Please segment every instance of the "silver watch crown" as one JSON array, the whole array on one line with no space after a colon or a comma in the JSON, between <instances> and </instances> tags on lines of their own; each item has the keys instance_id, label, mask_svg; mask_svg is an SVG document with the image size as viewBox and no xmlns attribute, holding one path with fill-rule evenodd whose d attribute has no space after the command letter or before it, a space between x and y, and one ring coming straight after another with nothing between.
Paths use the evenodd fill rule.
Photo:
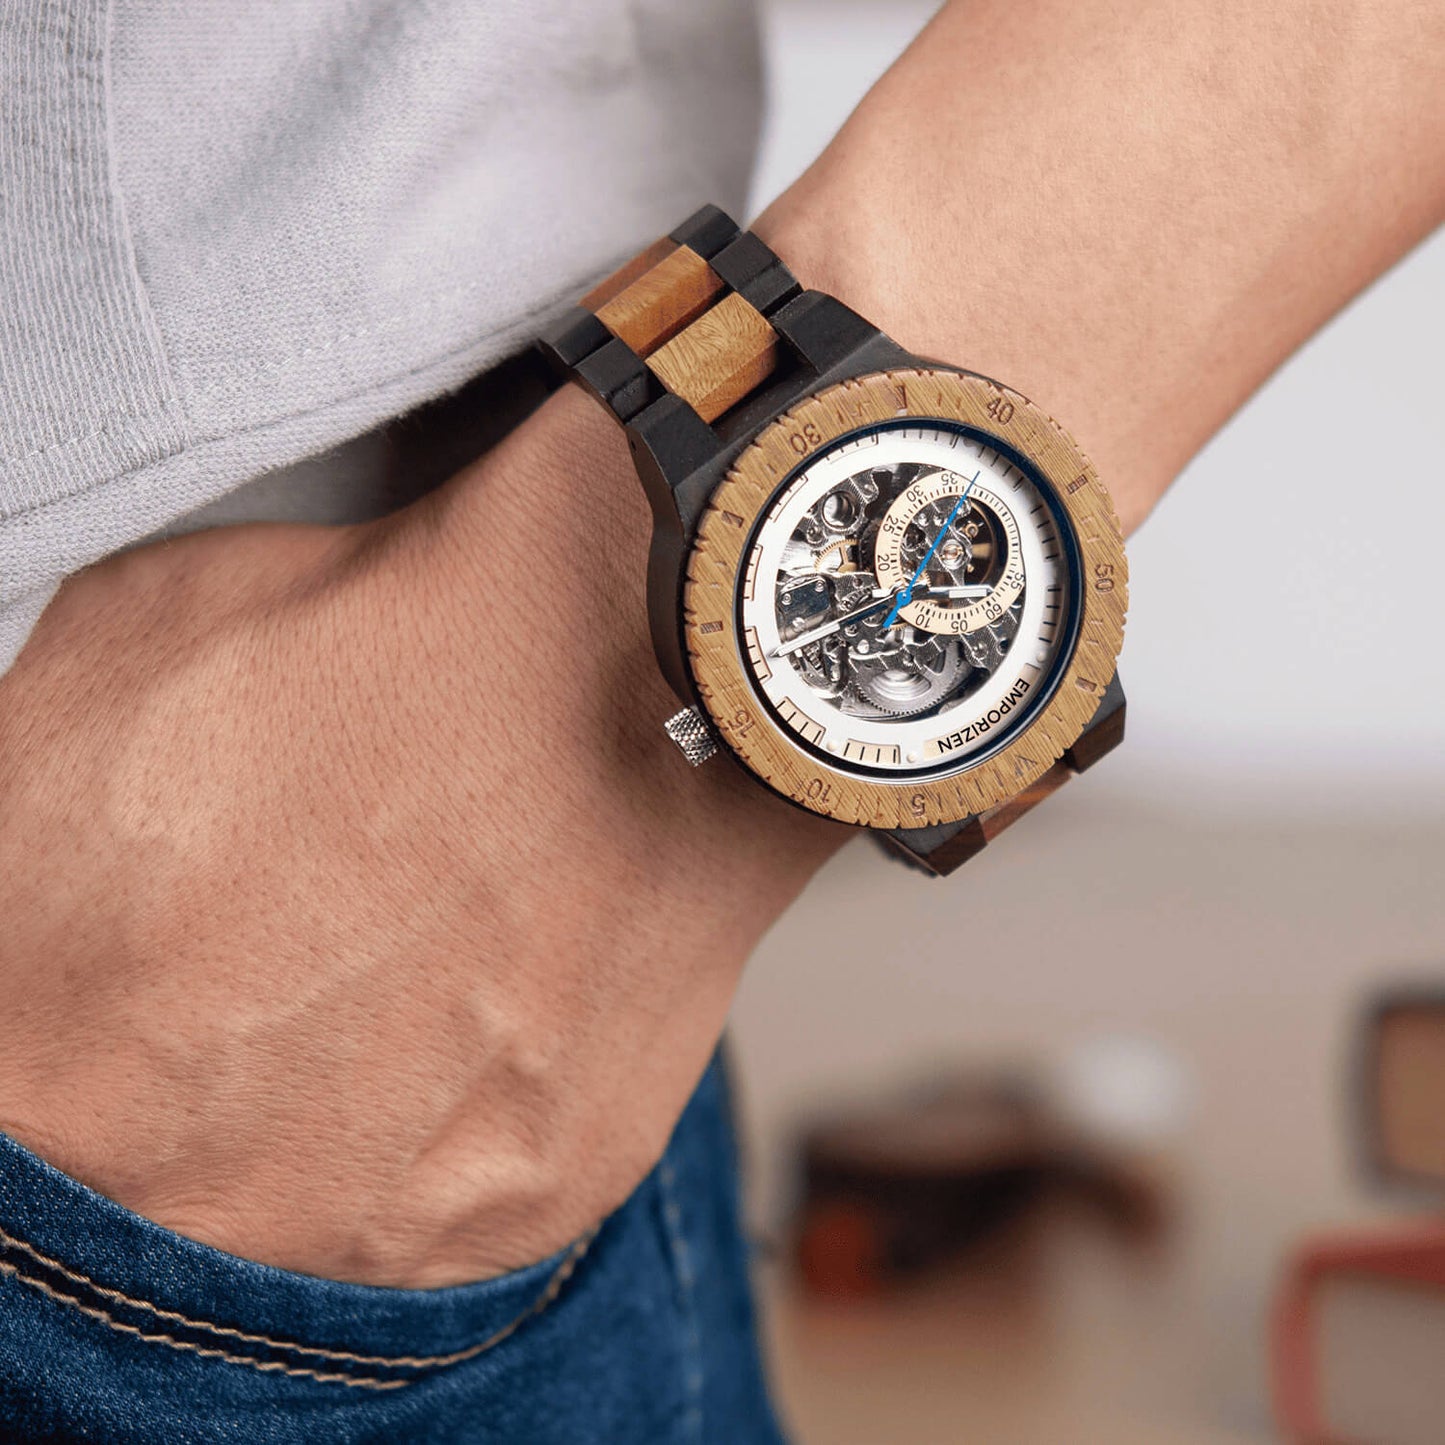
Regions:
<instances>
[{"instance_id":1,"label":"silver watch crown","mask_svg":"<svg viewBox=\"0 0 1445 1445\"><path fill-rule=\"evenodd\" d=\"M679 749L689 764L694 767L699 766L718 751L718 745L711 729L701 713L695 707L686 707L667 719L663 725L666 733Z\"/></svg>"}]
</instances>

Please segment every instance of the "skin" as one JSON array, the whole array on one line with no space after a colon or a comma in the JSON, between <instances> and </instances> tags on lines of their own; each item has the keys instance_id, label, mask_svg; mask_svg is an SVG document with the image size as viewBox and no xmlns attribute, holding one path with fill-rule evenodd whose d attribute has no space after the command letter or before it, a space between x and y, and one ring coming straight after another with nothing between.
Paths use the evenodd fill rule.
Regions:
<instances>
[{"instance_id":1,"label":"skin","mask_svg":"<svg viewBox=\"0 0 1445 1445\"><path fill-rule=\"evenodd\" d=\"M652 660L642 592L649 521L618 429L571 388L438 493L384 522L346 528L242 527L149 547L94 567L65 584L0 691L0 1126L62 1168L160 1223L245 1257L334 1278L417 1287L469 1280L548 1255L617 1207L657 1158L719 1035L744 962L758 938L850 831L782 805L724 762L691 773L657 726L676 706ZM1067 422L1109 482L1126 527L1137 526L1185 461L1293 348L1445 216L1445 11L1432 4L1133 4L950 4L875 89L815 166L758 223L805 283L831 290L911 348L1002 378ZM526 555L529 536L575 534L586 517L589 586L546 588L546 668L524 646L531 603L502 559Z\"/></svg>"}]
</instances>

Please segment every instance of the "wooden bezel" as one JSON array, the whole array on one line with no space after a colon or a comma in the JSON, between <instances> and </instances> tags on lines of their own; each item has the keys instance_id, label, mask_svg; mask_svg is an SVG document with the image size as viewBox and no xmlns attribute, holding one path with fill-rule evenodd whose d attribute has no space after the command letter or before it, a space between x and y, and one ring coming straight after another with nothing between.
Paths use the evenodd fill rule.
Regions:
<instances>
[{"instance_id":1,"label":"wooden bezel","mask_svg":"<svg viewBox=\"0 0 1445 1445\"><path fill-rule=\"evenodd\" d=\"M881 829L914 828L955 821L985 812L1025 790L1051 768L1087 727L1115 671L1127 609L1127 570L1121 532L1108 492L1084 454L1053 420L1021 395L989 379L968 373L920 368L883 371L840 383L810 396L765 428L737 459L704 508L687 563L683 597L684 642L697 693L720 736L752 772L772 788L804 808L850 823ZM951 421L977 429L1028 460L1056 495L1075 532L1081 556L1080 619L1076 645L1052 694L1019 734L990 756L949 776L892 781L845 772L803 751L763 707L748 676L738 635L736 596L748 541L776 493L802 465L851 432L902 417Z\"/></svg>"}]
</instances>

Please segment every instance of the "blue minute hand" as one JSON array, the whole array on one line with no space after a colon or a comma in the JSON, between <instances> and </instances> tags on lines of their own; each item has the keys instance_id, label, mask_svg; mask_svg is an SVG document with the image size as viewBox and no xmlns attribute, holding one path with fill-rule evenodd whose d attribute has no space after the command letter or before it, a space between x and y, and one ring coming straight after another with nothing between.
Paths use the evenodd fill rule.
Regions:
<instances>
[{"instance_id":1,"label":"blue minute hand","mask_svg":"<svg viewBox=\"0 0 1445 1445\"><path fill-rule=\"evenodd\" d=\"M895 601L883 625L884 629L891 627L895 622L902 607L911 600L914 589L926 570L938 546L966 499L978 473L966 483L961 494L943 522L913 576Z\"/></svg>"}]
</instances>

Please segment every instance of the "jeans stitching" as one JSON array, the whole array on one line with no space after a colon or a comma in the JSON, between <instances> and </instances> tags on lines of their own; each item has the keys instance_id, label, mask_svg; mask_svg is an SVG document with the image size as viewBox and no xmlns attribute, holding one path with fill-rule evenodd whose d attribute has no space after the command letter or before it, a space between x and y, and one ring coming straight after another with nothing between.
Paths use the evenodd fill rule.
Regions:
<instances>
[{"instance_id":1,"label":"jeans stitching","mask_svg":"<svg viewBox=\"0 0 1445 1445\"><path fill-rule=\"evenodd\" d=\"M525 1310L487 1339L458 1351L430 1356L380 1356L328 1350L270 1336L249 1333L175 1312L104 1286L84 1274L72 1270L0 1227L0 1245L27 1254L37 1263L101 1297L123 1303L162 1319L243 1343L264 1345L344 1364L368 1364L394 1368L437 1368L470 1360L500 1344L534 1316L549 1307L581 1261L596 1234L595 1229L577 1241L551 1275L546 1286ZM161 1331L150 1332L118 1319L105 1308L87 1304L27 1271L14 1261L0 1258L0 1274L7 1274L60 1302L121 1332L149 1341L270 1372L280 1372L319 1381L388 1390L412 1383L412 1379L387 1380L351 1374L325 1373L279 1361L265 1361L219 1349L208 1348Z\"/></svg>"},{"instance_id":2,"label":"jeans stitching","mask_svg":"<svg viewBox=\"0 0 1445 1445\"><path fill-rule=\"evenodd\" d=\"M232 1363L247 1365L261 1372L279 1372L324 1383L339 1383L354 1387L381 1390L395 1389L410 1383L407 1379L385 1380L369 1377L315 1371L277 1361L264 1361L178 1339L163 1332L146 1332L136 1326L117 1320L104 1310L86 1305L74 1297L58 1291L43 1281L25 1274L12 1262L0 1261L0 1274L8 1274L54 1300L103 1323L114 1330L132 1335L144 1341L163 1344L174 1349L191 1352L201 1357L219 1359Z\"/></svg>"},{"instance_id":3,"label":"jeans stitching","mask_svg":"<svg viewBox=\"0 0 1445 1445\"><path fill-rule=\"evenodd\" d=\"M681 1297L681 1309L685 1322L686 1359L684 1383L689 1399L686 1421L689 1432L698 1442L703 1439L703 1392L702 1343L695 1302L696 1276L675 1189L676 1175L670 1160L665 1154L657 1173L661 1197L663 1220Z\"/></svg>"}]
</instances>

